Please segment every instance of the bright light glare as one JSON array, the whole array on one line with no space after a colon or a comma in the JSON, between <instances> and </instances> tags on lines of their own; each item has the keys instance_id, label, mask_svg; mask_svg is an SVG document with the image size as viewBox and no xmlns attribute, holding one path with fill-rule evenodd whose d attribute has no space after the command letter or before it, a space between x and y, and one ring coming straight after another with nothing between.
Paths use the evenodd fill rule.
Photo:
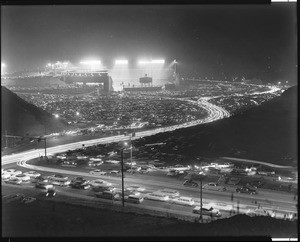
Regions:
<instances>
[{"instance_id":1,"label":"bright light glare","mask_svg":"<svg viewBox=\"0 0 300 242\"><path fill-rule=\"evenodd\" d=\"M150 64L151 62L152 61L141 60L137 63L142 64Z\"/></svg>"},{"instance_id":2,"label":"bright light glare","mask_svg":"<svg viewBox=\"0 0 300 242\"><path fill-rule=\"evenodd\" d=\"M89 65L96 64L101 64L101 61L97 60L93 60L95 61L81 61L80 64L85 64Z\"/></svg>"},{"instance_id":3,"label":"bright light glare","mask_svg":"<svg viewBox=\"0 0 300 242\"><path fill-rule=\"evenodd\" d=\"M51 63L49 63L46 65L50 67L51 65Z\"/></svg>"},{"instance_id":4,"label":"bright light glare","mask_svg":"<svg viewBox=\"0 0 300 242\"><path fill-rule=\"evenodd\" d=\"M56 117L54 118L59 118L59 115L57 114L53 115Z\"/></svg>"},{"instance_id":5,"label":"bright light glare","mask_svg":"<svg viewBox=\"0 0 300 242\"><path fill-rule=\"evenodd\" d=\"M128 64L128 60L117 60L116 59L115 64Z\"/></svg>"},{"instance_id":6,"label":"bright light glare","mask_svg":"<svg viewBox=\"0 0 300 242\"><path fill-rule=\"evenodd\" d=\"M77 110L76 115L78 116L80 114Z\"/></svg>"},{"instance_id":7,"label":"bright light glare","mask_svg":"<svg viewBox=\"0 0 300 242\"><path fill-rule=\"evenodd\" d=\"M6 67L5 63L1 63L1 67Z\"/></svg>"},{"instance_id":8,"label":"bright light glare","mask_svg":"<svg viewBox=\"0 0 300 242\"><path fill-rule=\"evenodd\" d=\"M164 64L165 62L165 60L161 59L163 60L152 60L152 62L150 63L157 64Z\"/></svg>"}]
</instances>

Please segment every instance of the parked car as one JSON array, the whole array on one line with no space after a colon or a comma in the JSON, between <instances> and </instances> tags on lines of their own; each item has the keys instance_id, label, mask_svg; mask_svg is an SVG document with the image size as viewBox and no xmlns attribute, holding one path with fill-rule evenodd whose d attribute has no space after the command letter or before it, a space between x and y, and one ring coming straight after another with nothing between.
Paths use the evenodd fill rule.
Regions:
<instances>
[{"instance_id":1,"label":"parked car","mask_svg":"<svg viewBox=\"0 0 300 242\"><path fill-rule=\"evenodd\" d=\"M88 184L81 181L74 181L76 182L71 182L70 185L70 187L77 189L83 189L85 190L90 188L91 186Z\"/></svg>"},{"instance_id":2,"label":"parked car","mask_svg":"<svg viewBox=\"0 0 300 242\"><path fill-rule=\"evenodd\" d=\"M240 193L244 193L251 194L251 195L259 193L256 191L258 190L248 187L244 187L246 186L238 188L237 187L236 192Z\"/></svg>"},{"instance_id":3,"label":"parked car","mask_svg":"<svg viewBox=\"0 0 300 242\"><path fill-rule=\"evenodd\" d=\"M36 188L45 189L47 190L54 187L53 184L47 183L49 182L39 181L41 182L37 182L35 186Z\"/></svg>"},{"instance_id":4,"label":"parked car","mask_svg":"<svg viewBox=\"0 0 300 242\"><path fill-rule=\"evenodd\" d=\"M89 174L96 175L105 175L108 173L103 171L102 171L98 169L95 170L91 171L90 170Z\"/></svg>"},{"instance_id":5,"label":"parked car","mask_svg":"<svg viewBox=\"0 0 300 242\"><path fill-rule=\"evenodd\" d=\"M11 176L15 176L23 173L21 172L23 171L13 169L9 169L5 171L7 173L11 175Z\"/></svg>"},{"instance_id":6,"label":"parked car","mask_svg":"<svg viewBox=\"0 0 300 242\"><path fill-rule=\"evenodd\" d=\"M48 180L51 181L67 181L68 179L68 177L66 176L64 176L60 174L53 174L55 175L48 176Z\"/></svg>"},{"instance_id":7,"label":"parked car","mask_svg":"<svg viewBox=\"0 0 300 242\"><path fill-rule=\"evenodd\" d=\"M31 178L36 178L40 176L41 176L41 174L35 171L30 171L23 173Z\"/></svg>"},{"instance_id":8,"label":"parked car","mask_svg":"<svg viewBox=\"0 0 300 242\"><path fill-rule=\"evenodd\" d=\"M121 172L118 170L112 170L110 171L109 171L108 175L115 176L121 176Z\"/></svg>"},{"instance_id":9,"label":"parked car","mask_svg":"<svg viewBox=\"0 0 300 242\"><path fill-rule=\"evenodd\" d=\"M140 195L141 193L137 191L135 191L129 190L125 188L124 191L124 196L135 195ZM120 194L118 195L122 196L122 189L118 188L116 188L115 187L114 192Z\"/></svg>"},{"instance_id":10,"label":"parked car","mask_svg":"<svg viewBox=\"0 0 300 242\"><path fill-rule=\"evenodd\" d=\"M135 195L133 194L125 197L125 202L134 203L140 204L141 203L144 201L144 198L139 195Z\"/></svg>"},{"instance_id":11,"label":"parked car","mask_svg":"<svg viewBox=\"0 0 300 242\"><path fill-rule=\"evenodd\" d=\"M30 181L30 177L24 174L21 174L14 176L22 180L22 182L29 182Z\"/></svg>"},{"instance_id":12,"label":"parked car","mask_svg":"<svg viewBox=\"0 0 300 242\"><path fill-rule=\"evenodd\" d=\"M106 184L101 184L103 185L96 186L92 186L92 191L98 192L109 191L113 191L116 189L112 186L110 186Z\"/></svg>"},{"instance_id":13,"label":"parked car","mask_svg":"<svg viewBox=\"0 0 300 242\"><path fill-rule=\"evenodd\" d=\"M197 187L199 186L198 183L191 180L185 180L183 184L184 186L188 186Z\"/></svg>"},{"instance_id":14,"label":"parked car","mask_svg":"<svg viewBox=\"0 0 300 242\"><path fill-rule=\"evenodd\" d=\"M204 189L218 191L225 191L226 189L226 187L222 186L220 186L216 183L210 182L212 183L208 183L204 185L203 186L202 188Z\"/></svg>"},{"instance_id":15,"label":"parked car","mask_svg":"<svg viewBox=\"0 0 300 242\"><path fill-rule=\"evenodd\" d=\"M145 191L145 187L138 185L127 185L129 186L125 188L131 191L136 191L141 192Z\"/></svg>"},{"instance_id":16,"label":"parked car","mask_svg":"<svg viewBox=\"0 0 300 242\"><path fill-rule=\"evenodd\" d=\"M48 179L47 178L42 176L37 176L39 177L33 178L31 180L32 183L43 182L41 181L45 182L48 182Z\"/></svg>"},{"instance_id":17,"label":"parked car","mask_svg":"<svg viewBox=\"0 0 300 242\"><path fill-rule=\"evenodd\" d=\"M222 214L221 213L218 209L214 209L213 207L207 208L209 207L202 207L202 215L204 215L214 217L221 217ZM200 214L201 208L200 206L196 206L193 210L193 214L194 213Z\"/></svg>"},{"instance_id":18,"label":"parked car","mask_svg":"<svg viewBox=\"0 0 300 242\"><path fill-rule=\"evenodd\" d=\"M269 216L274 217L273 212L265 210L266 209L260 208L255 208L257 209L252 210L254 209L249 209L246 213L246 215L253 217L254 216Z\"/></svg>"},{"instance_id":19,"label":"parked car","mask_svg":"<svg viewBox=\"0 0 300 242\"><path fill-rule=\"evenodd\" d=\"M147 193L144 198L145 199L153 200L162 201L167 201L169 200L169 196L163 194L157 193L153 192L155 193Z\"/></svg>"},{"instance_id":20,"label":"parked car","mask_svg":"<svg viewBox=\"0 0 300 242\"><path fill-rule=\"evenodd\" d=\"M71 183L80 182L81 182L81 184L85 185L89 184L89 180L87 180L82 177L76 177L72 179L71 182Z\"/></svg>"},{"instance_id":21,"label":"parked car","mask_svg":"<svg viewBox=\"0 0 300 242\"><path fill-rule=\"evenodd\" d=\"M96 197L106 199L114 200L118 200L120 199L120 195L117 193L115 193L111 191L102 191L104 192L99 192L95 193Z\"/></svg>"},{"instance_id":22,"label":"parked car","mask_svg":"<svg viewBox=\"0 0 300 242\"><path fill-rule=\"evenodd\" d=\"M159 190L156 192L161 193L167 195L171 198L174 198L180 196L179 192L177 190L167 189L162 189L160 190Z\"/></svg>"},{"instance_id":23,"label":"parked car","mask_svg":"<svg viewBox=\"0 0 300 242\"><path fill-rule=\"evenodd\" d=\"M14 177L10 177L9 179L5 180L5 183L9 184L20 185L22 182L22 180L18 178Z\"/></svg>"},{"instance_id":24,"label":"parked car","mask_svg":"<svg viewBox=\"0 0 300 242\"><path fill-rule=\"evenodd\" d=\"M191 206L193 206L195 202L194 201L192 198L188 197L176 197L172 199L172 203L180 205Z\"/></svg>"},{"instance_id":25,"label":"parked car","mask_svg":"<svg viewBox=\"0 0 300 242\"><path fill-rule=\"evenodd\" d=\"M91 163L90 161L88 165L91 167L95 167L99 166L103 164L103 161L91 161Z\"/></svg>"},{"instance_id":26,"label":"parked car","mask_svg":"<svg viewBox=\"0 0 300 242\"><path fill-rule=\"evenodd\" d=\"M88 183L93 187L94 186L98 186L104 184L108 185L106 186L111 186L112 184L108 182L101 179L95 179L97 180L93 180Z\"/></svg>"},{"instance_id":27,"label":"parked car","mask_svg":"<svg viewBox=\"0 0 300 242\"><path fill-rule=\"evenodd\" d=\"M11 176L11 174L7 173L4 172L2 175L2 180L4 180L4 181L10 178Z\"/></svg>"}]
</instances>

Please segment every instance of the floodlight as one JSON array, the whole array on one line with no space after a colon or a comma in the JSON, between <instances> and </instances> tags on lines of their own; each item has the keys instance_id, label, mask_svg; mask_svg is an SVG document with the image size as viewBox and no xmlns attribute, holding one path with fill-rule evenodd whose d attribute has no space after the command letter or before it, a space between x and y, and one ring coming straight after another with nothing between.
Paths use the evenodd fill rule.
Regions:
<instances>
[{"instance_id":1,"label":"floodlight","mask_svg":"<svg viewBox=\"0 0 300 242\"><path fill-rule=\"evenodd\" d=\"M6 67L5 63L1 63L1 67Z\"/></svg>"},{"instance_id":2,"label":"floodlight","mask_svg":"<svg viewBox=\"0 0 300 242\"><path fill-rule=\"evenodd\" d=\"M56 117L54 118L59 118L59 115L57 114L53 115Z\"/></svg>"},{"instance_id":3,"label":"floodlight","mask_svg":"<svg viewBox=\"0 0 300 242\"><path fill-rule=\"evenodd\" d=\"M128 64L128 60L117 60L116 59L115 64Z\"/></svg>"},{"instance_id":4,"label":"floodlight","mask_svg":"<svg viewBox=\"0 0 300 242\"><path fill-rule=\"evenodd\" d=\"M96 60L92 61L81 61L80 64L86 64L88 65L99 64L100 66L101 62L102 61Z\"/></svg>"},{"instance_id":5,"label":"floodlight","mask_svg":"<svg viewBox=\"0 0 300 242\"><path fill-rule=\"evenodd\" d=\"M152 62L144 60L141 60L137 63L142 64L150 64Z\"/></svg>"},{"instance_id":6,"label":"floodlight","mask_svg":"<svg viewBox=\"0 0 300 242\"><path fill-rule=\"evenodd\" d=\"M164 64L165 62L165 60L161 59L163 60L152 60L152 62L150 63L157 64Z\"/></svg>"}]
</instances>

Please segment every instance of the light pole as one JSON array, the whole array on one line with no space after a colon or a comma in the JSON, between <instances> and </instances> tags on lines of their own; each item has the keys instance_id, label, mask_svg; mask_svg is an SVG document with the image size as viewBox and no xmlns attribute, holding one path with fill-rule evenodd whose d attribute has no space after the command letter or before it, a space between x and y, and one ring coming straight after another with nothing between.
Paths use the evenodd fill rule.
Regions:
<instances>
[{"instance_id":1,"label":"light pole","mask_svg":"<svg viewBox=\"0 0 300 242\"><path fill-rule=\"evenodd\" d=\"M124 176L123 172L124 174L123 163L123 152L125 148L126 147L122 148L121 149L121 169L122 185L122 205L124 208Z\"/></svg>"},{"instance_id":2,"label":"light pole","mask_svg":"<svg viewBox=\"0 0 300 242\"><path fill-rule=\"evenodd\" d=\"M202 181L204 177L204 174L199 174L199 178L198 178L200 181L200 218L201 222L203 222L202 209L202 204L203 206L202 199Z\"/></svg>"}]
</instances>

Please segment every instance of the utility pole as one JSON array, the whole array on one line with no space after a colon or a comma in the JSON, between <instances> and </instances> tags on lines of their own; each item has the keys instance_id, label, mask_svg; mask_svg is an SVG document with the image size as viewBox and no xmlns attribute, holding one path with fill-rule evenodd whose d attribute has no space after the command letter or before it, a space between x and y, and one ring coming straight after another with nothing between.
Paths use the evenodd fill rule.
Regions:
<instances>
[{"instance_id":1,"label":"utility pole","mask_svg":"<svg viewBox=\"0 0 300 242\"><path fill-rule=\"evenodd\" d=\"M123 165L123 152L124 148L122 148L121 151L121 167L122 181L122 205L124 208L124 176L123 172L124 174Z\"/></svg>"},{"instance_id":2,"label":"utility pole","mask_svg":"<svg viewBox=\"0 0 300 242\"><path fill-rule=\"evenodd\" d=\"M201 222L203 222L202 209L202 177L200 180L200 218Z\"/></svg>"}]
</instances>

